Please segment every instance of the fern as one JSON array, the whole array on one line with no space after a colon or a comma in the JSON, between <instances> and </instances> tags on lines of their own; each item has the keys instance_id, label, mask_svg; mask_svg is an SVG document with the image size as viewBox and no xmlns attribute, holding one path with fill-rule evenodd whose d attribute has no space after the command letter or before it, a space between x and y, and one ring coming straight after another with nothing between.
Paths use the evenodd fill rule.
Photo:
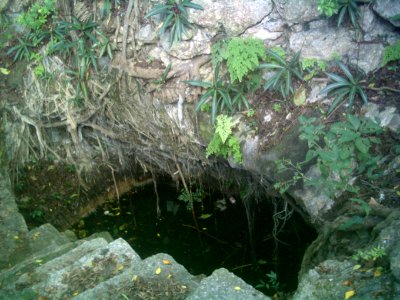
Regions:
<instances>
[{"instance_id":1,"label":"fern","mask_svg":"<svg viewBox=\"0 0 400 300\"><path fill-rule=\"evenodd\" d=\"M249 38L232 38L228 43L225 55L226 57L228 70L233 83L237 79L240 83L244 76L258 67L259 63L259 59L264 60L266 59L266 52L263 41L261 39Z\"/></svg>"},{"instance_id":2,"label":"fern","mask_svg":"<svg viewBox=\"0 0 400 300\"><path fill-rule=\"evenodd\" d=\"M234 126L232 122L232 118L225 115L219 115L217 118L217 122L216 129L214 135L207 148L206 152L206 156L215 155L221 156L226 158L232 155L236 163L241 163L243 159L242 154L240 150L240 144L239 139L232 134L232 127Z\"/></svg>"},{"instance_id":3,"label":"fern","mask_svg":"<svg viewBox=\"0 0 400 300\"><path fill-rule=\"evenodd\" d=\"M386 47L384 52L382 65L384 66L390 62L400 60L400 40L398 40L395 44L390 46Z\"/></svg>"}]
</instances>

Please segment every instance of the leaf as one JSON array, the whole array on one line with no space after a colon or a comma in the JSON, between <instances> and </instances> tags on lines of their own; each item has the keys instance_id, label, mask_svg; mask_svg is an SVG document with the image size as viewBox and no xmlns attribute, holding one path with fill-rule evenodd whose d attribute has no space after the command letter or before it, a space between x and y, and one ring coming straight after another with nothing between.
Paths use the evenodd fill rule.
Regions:
<instances>
[{"instance_id":1,"label":"leaf","mask_svg":"<svg viewBox=\"0 0 400 300\"><path fill-rule=\"evenodd\" d=\"M382 274L382 269L383 268L379 267L375 269L374 273L374 277L380 277Z\"/></svg>"},{"instance_id":2,"label":"leaf","mask_svg":"<svg viewBox=\"0 0 400 300\"><path fill-rule=\"evenodd\" d=\"M162 262L164 265L171 265L171 262L167 259L163 259Z\"/></svg>"},{"instance_id":3,"label":"leaf","mask_svg":"<svg viewBox=\"0 0 400 300\"><path fill-rule=\"evenodd\" d=\"M211 214L203 214L198 218L203 219L207 219L211 217L213 215Z\"/></svg>"},{"instance_id":4,"label":"leaf","mask_svg":"<svg viewBox=\"0 0 400 300\"><path fill-rule=\"evenodd\" d=\"M358 264L354 266L353 269L353 270L357 270L361 268L362 266L359 264Z\"/></svg>"},{"instance_id":5,"label":"leaf","mask_svg":"<svg viewBox=\"0 0 400 300\"><path fill-rule=\"evenodd\" d=\"M234 290L239 291L242 289L238 286L236 286L235 285Z\"/></svg>"},{"instance_id":6,"label":"leaf","mask_svg":"<svg viewBox=\"0 0 400 300\"><path fill-rule=\"evenodd\" d=\"M302 86L295 92L293 100L295 105L297 106L301 106L305 104L306 99L306 95L305 88L306 87Z\"/></svg>"},{"instance_id":7,"label":"leaf","mask_svg":"<svg viewBox=\"0 0 400 300\"><path fill-rule=\"evenodd\" d=\"M137 281L138 277L138 275L133 275L131 279L131 281Z\"/></svg>"},{"instance_id":8,"label":"leaf","mask_svg":"<svg viewBox=\"0 0 400 300\"><path fill-rule=\"evenodd\" d=\"M355 145L356 147L361 153L366 154L368 153L369 147L370 146L366 145L366 141L363 141L365 140L361 138L357 138L355 142Z\"/></svg>"},{"instance_id":9,"label":"leaf","mask_svg":"<svg viewBox=\"0 0 400 300\"><path fill-rule=\"evenodd\" d=\"M161 268L159 267L155 270L155 274L158 275L161 273Z\"/></svg>"},{"instance_id":10,"label":"leaf","mask_svg":"<svg viewBox=\"0 0 400 300\"><path fill-rule=\"evenodd\" d=\"M346 300L352 297L356 294L354 290L348 290L350 291L346 291L345 294L345 300Z\"/></svg>"},{"instance_id":11,"label":"leaf","mask_svg":"<svg viewBox=\"0 0 400 300\"><path fill-rule=\"evenodd\" d=\"M4 74L2 75L6 75L10 74L10 70L6 68L0 68L0 73Z\"/></svg>"}]
</instances>

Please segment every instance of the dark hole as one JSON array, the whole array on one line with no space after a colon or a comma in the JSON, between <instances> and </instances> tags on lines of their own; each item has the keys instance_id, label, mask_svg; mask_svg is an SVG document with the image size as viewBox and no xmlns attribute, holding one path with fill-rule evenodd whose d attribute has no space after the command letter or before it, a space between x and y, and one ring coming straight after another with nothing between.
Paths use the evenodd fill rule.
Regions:
<instances>
[{"instance_id":1,"label":"dark hole","mask_svg":"<svg viewBox=\"0 0 400 300\"><path fill-rule=\"evenodd\" d=\"M179 193L173 185L159 184L160 207L162 211L162 219L156 219L156 198L153 187L149 186L136 193L122 196L119 202L109 203L87 218L74 228L80 236L102 231L109 231L114 238L123 237L142 258L161 252L170 254L191 273L195 275L201 274L210 275L214 269L223 267L233 272L251 285L256 286L262 281L269 283L269 277L265 275L274 272L277 276L280 291L291 292L297 288L297 276L306 247L316 238L316 231L311 228L294 212L288 220L278 214L279 210L275 211L271 201L259 201L255 205L252 238L254 242L254 255L252 255L246 210L240 199L229 199L217 193L209 193L202 203L195 203L195 212L200 234L196 229L191 210L187 209L185 202L178 200ZM274 226L274 214L276 219L281 217L278 238L280 242L274 241L272 234ZM274 288L258 288L263 292L270 295L276 292Z\"/></svg>"}]
</instances>

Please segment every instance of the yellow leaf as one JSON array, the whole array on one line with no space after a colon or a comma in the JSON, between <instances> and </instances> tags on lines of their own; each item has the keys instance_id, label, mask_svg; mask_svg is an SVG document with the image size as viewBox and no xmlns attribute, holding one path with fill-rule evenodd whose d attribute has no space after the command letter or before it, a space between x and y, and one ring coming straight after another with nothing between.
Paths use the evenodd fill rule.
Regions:
<instances>
[{"instance_id":1,"label":"yellow leaf","mask_svg":"<svg viewBox=\"0 0 400 300\"><path fill-rule=\"evenodd\" d=\"M136 281L138 279L138 275L133 275L131 281Z\"/></svg>"},{"instance_id":2,"label":"yellow leaf","mask_svg":"<svg viewBox=\"0 0 400 300\"><path fill-rule=\"evenodd\" d=\"M353 269L353 270L357 270L361 268L361 265L358 264L354 266Z\"/></svg>"},{"instance_id":3,"label":"yellow leaf","mask_svg":"<svg viewBox=\"0 0 400 300\"><path fill-rule=\"evenodd\" d=\"M76 291L76 292L73 293L73 296L76 296L80 293Z\"/></svg>"},{"instance_id":4,"label":"yellow leaf","mask_svg":"<svg viewBox=\"0 0 400 300\"><path fill-rule=\"evenodd\" d=\"M183 289L187 289L187 286L183 285L181 285L182 290Z\"/></svg>"},{"instance_id":5,"label":"yellow leaf","mask_svg":"<svg viewBox=\"0 0 400 300\"><path fill-rule=\"evenodd\" d=\"M124 267L123 265L122 265L117 265L117 270L120 271L125 268Z\"/></svg>"},{"instance_id":6,"label":"yellow leaf","mask_svg":"<svg viewBox=\"0 0 400 300\"><path fill-rule=\"evenodd\" d=\"M0 73L5 74L3 75L8 75L10 72L11 71L5 68L0 68Z\"/></svg>"},{"instance_id":7,"label":"yellow leaf","mask_svg":"<svg viewBox=\"0 0 400 300\"><path fill-rule=\"evenodd\" d=\"M158 267L155 272L156 275L159 275L161 273L161 269L162 268Z\"/></svg>"},{"instance_id":8,"label":"yellow leaf","mask_svg":"<svg viewBox=\"0 0 400 300\"><path fill-rule=\"evenodd\" d=\"M303 106L306 100L306 94L305 87L302 86L295 92L293 100L295 105L298 106Z\"/></svg>"},{"instance_id":9,"label":"yellow leaf","mask_svg":"<svg viewBox=\"0 0 400 300\"><path fill-rule=\"evenodd\" d=\"M55 166L54 165L50 165L47 169L49 171L53 170L54 168L55 170Z\"/></svg>"},{"instance_id":10,"label":"yellow leaf","mask_svg":"<svg viewBox=\"0 0 400 300\"><path fill-rule=\"evenodd\" d=\"M375 269L374 273L374 277L378 277L382 275L382 269L383 268L379 267Z\"/></svg>"},{"instance_id":11,"label":"yellow leaf","mask_svg":"<svg viewBox=\"0 0 400 300\"><path fill-rule=\"evenodd\" d=\"M15 240L19 240L19 236L17 235L15 236L14 237Z\"/></svg>"},{"instance_id":12,"label":"yellow leaf","mask_svg":"<svg viewBox=\"0 0 400 300\"><path fill-rule=\"evenodd\" d=\"M161 237L160 233L157 233L157 237Z\"/></svg>"},{"instance_id":13,"label":"yellow leaf","mask_svg":"<svg viewBox=\"0 0 400 300\"><path fill-rule=\"evenodd\" d=\"M345 295L345 300L346 300L352 297L356 294L354 290L350 290L346 292Z\"/></svg>"},{"instance_id":14,"label":"yellow leaf","mask_svg":"<svg viewBox=\"0 0 400 300\"><path fill-rule=\"evenodd\" d=\"M41 263L44 261L40 259L36 259L38 260L35 260L35 262L40 264Z\"/></svg>"},{"instance_id":15,"label":"yellow leaf","mask_svg":"<svg viewBox=\"0 0 400 300\"><path fill-rule=\"evenodd\" d=\"M172 263L167 259L163 259L162 261L164 265L169 265Z\"/></svg>"},{"instance_id":16,"label":"yellow leaf","mask_svg":"<svg viewBox=\"0 0 400 300\"><path fill-rule=\"evenodd\" d=\"M236 286L233 288L237 291L241 290L242 289L238 286Z\"/></svg>"},{"instance_id":17,"label":"yellow leaf","mask_svg":"<svg viewBox=\"0 0 400 300\"><path fill-rule=\"evenodd\" d=\"M172 274L168 274L167 279L170 279L174 276Z\"/></svg>"}]
</instances>

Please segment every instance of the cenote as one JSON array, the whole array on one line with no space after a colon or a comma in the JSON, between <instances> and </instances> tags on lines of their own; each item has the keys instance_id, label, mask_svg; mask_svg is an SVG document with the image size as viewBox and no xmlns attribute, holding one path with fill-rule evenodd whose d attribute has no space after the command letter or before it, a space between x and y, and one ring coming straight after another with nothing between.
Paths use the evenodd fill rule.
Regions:
<instances>
[{"instance_id":1,"label":"cenote","mask_svg":"<svg viewBox=\"0 0 400 300\"><path fill-rule=\"evenodd\" d=\"M108 231L115 238L121 237L128 241L134 250L143 258L162 252L170 254L191 273L195 275L210 275L214 269L223 267L231 271L266 294L273 295L278 289L274 284L279 285L279 291L292 292L297 288L297 276L306 247L316 238L316 231L307 225L297 213L291 211L290 206L285 207L285 202L280 199L268 199L254 201L253 226L253 230L249 230L246 208L243 202L239 199L216 192L191 188L202 194L202 202L194 202L194 211L187 207L187 203L179 199L184 193L167 181L158 182L159 207L162 214L157 218L157 196L151 184L133 192L122 195L119 200L108 202L93 213L76 224L73 229L79 237L85 237L95 232ZM275 282L270 277L274 274L278 275ZM274 239L274 230L279 231ZM260 287L263 282L269 286ZM274 220L279 223L274 225Z\"/></svg>"}]
</instances>

